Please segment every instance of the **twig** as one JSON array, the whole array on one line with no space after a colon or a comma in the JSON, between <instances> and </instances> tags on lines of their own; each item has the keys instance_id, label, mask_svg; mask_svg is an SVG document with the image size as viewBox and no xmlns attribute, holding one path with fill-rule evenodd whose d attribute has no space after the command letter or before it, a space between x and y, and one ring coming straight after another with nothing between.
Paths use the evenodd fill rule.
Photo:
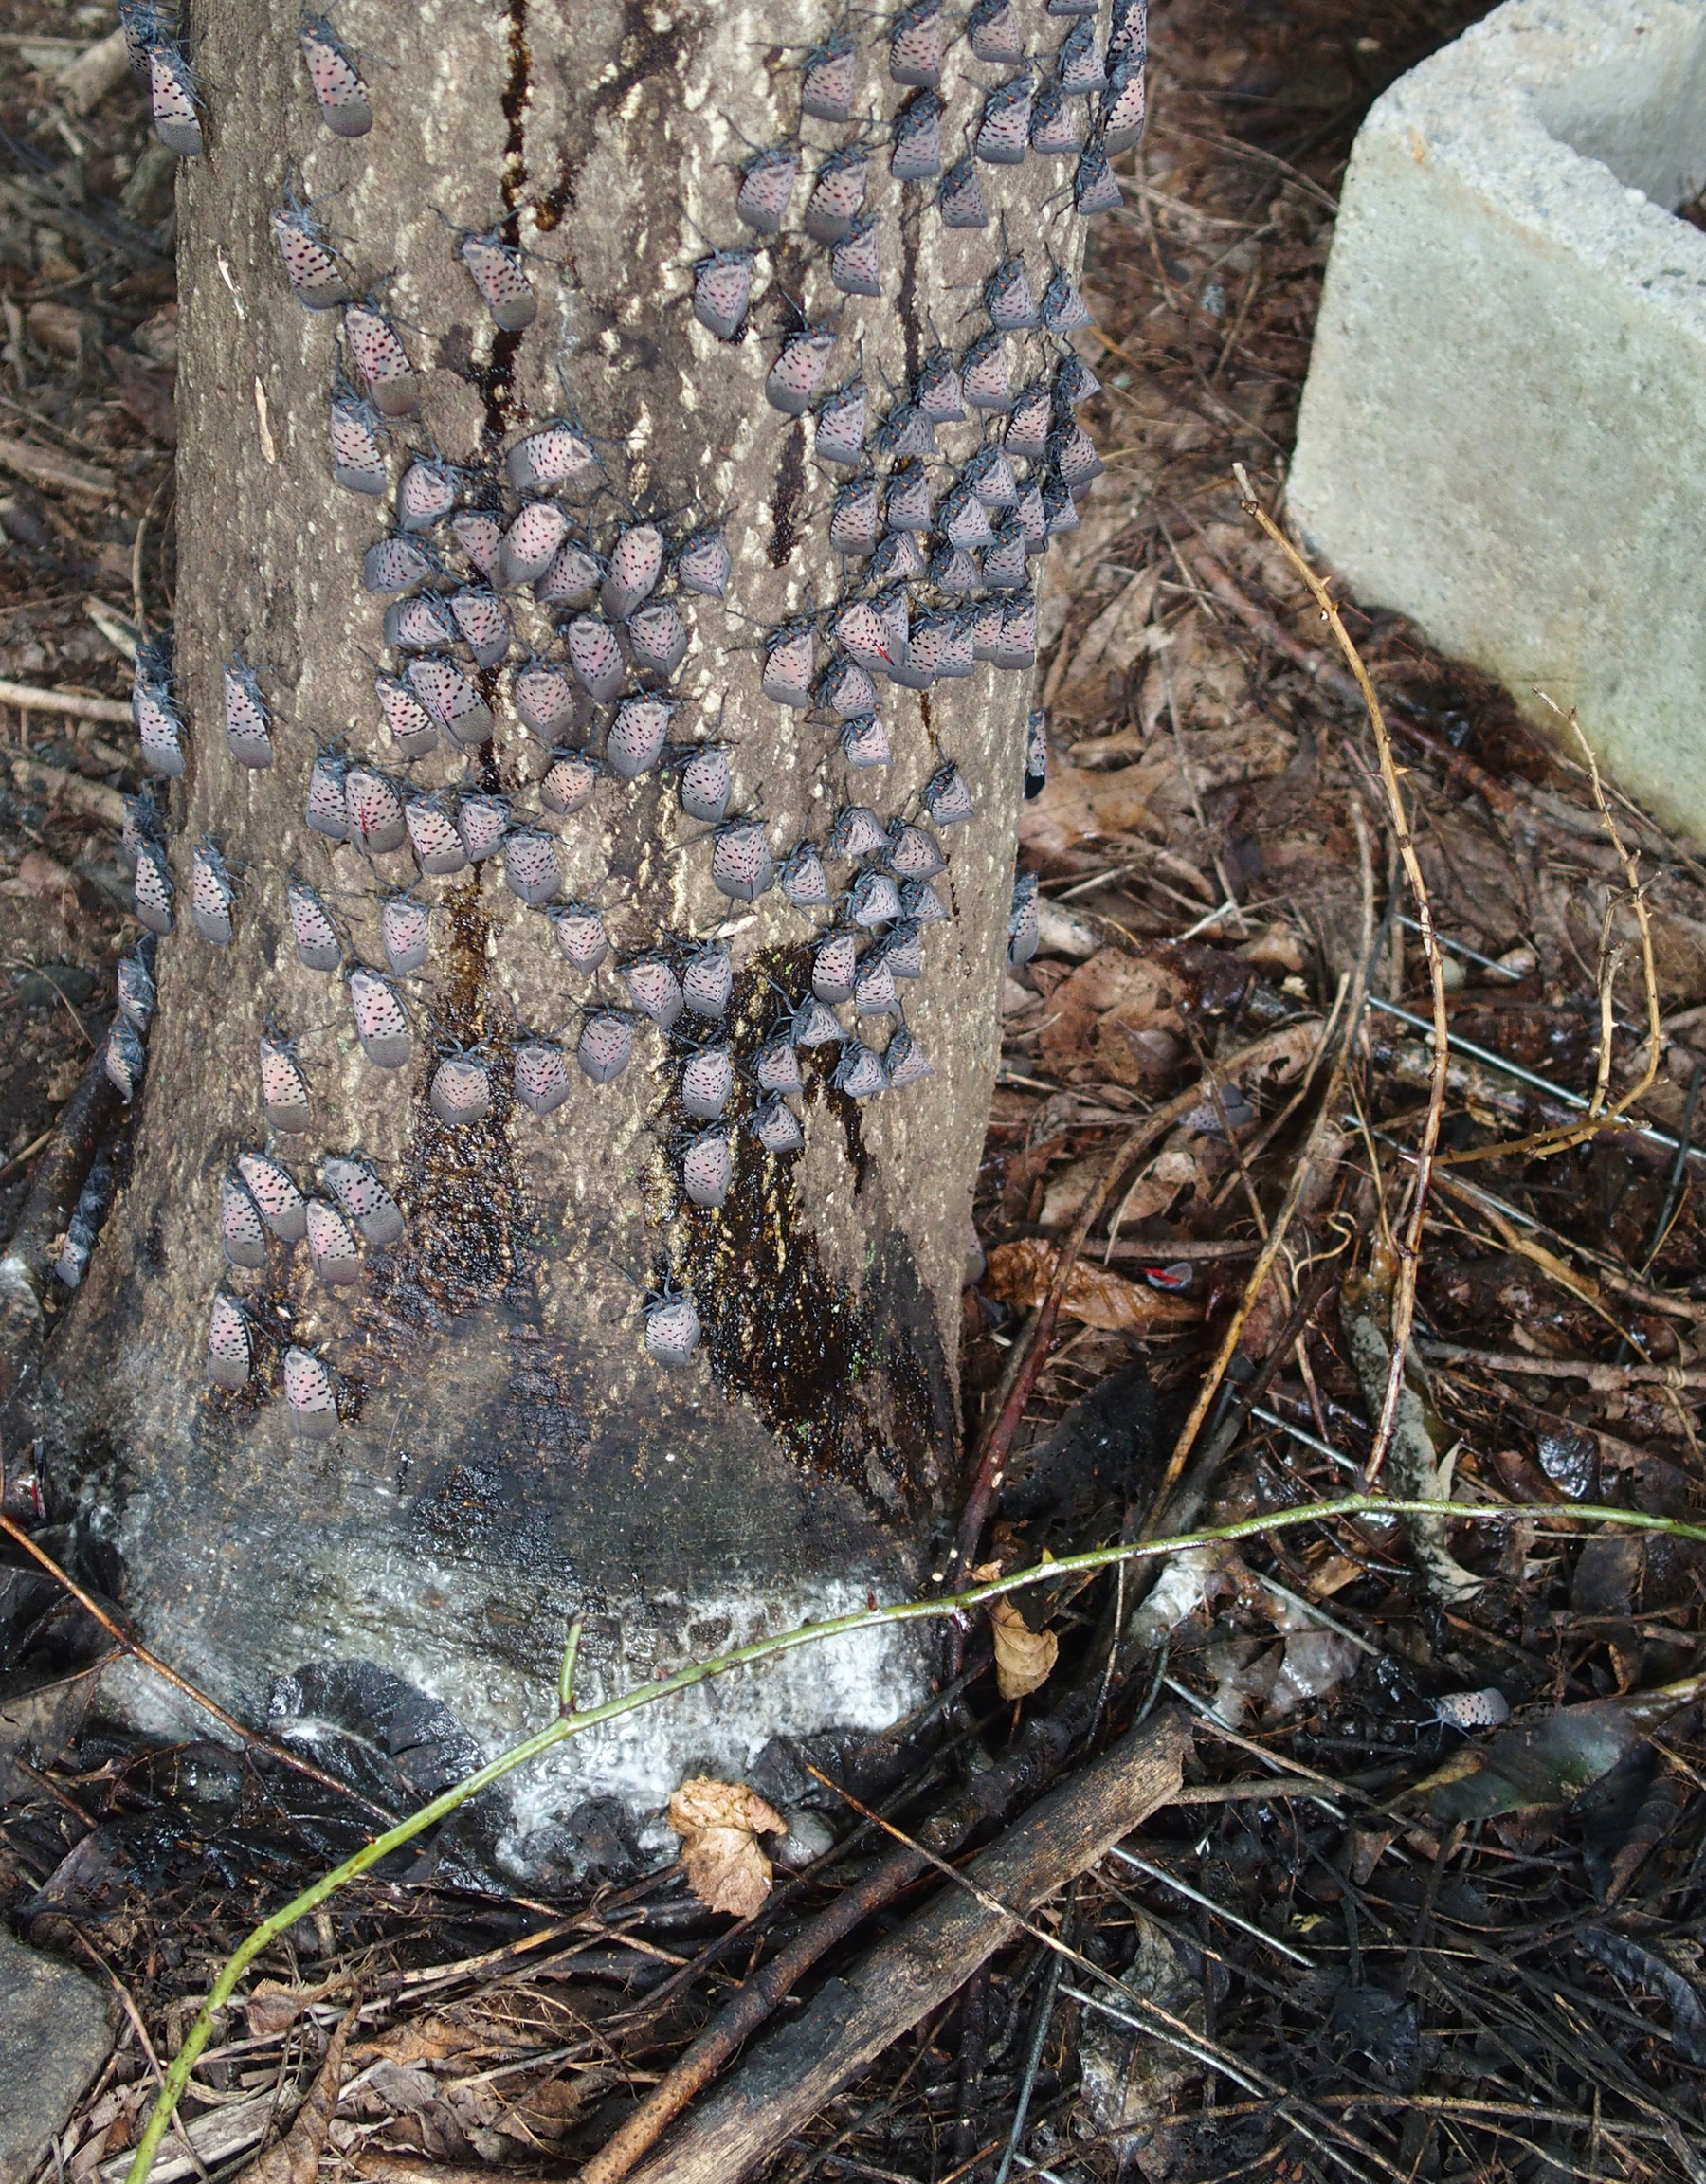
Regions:
<instances>
[{"instance_id":1,"label":"twig","mask_svg":"<svg viewBox=\"0 0 1706 2184\"><path fill-rule=\"evenodd\" d=\"M0 468L9 469L35 485L60 490L83 499L109 502L117 489L112 471L75 461L21 439L0 434Z\"/></svg>"},{"instance_id":2,"label":"twig","mask_svg":"<svg viewBox=\"0 0 1706 2184\"><path fill-rule=\"evenodd\" d=\"M1360 688L1374 740L1396 841L1415 902L1432 994L1434 1046L1428 1103L1417 1150L1411 1205L1405 1233L1397 1245L1398 1270L1391 1306L1391 1351L1387 1382L1367 1469L1369 1481L1377 1479L1394 1430L1415 1307L1424 1225L1447 1087L1449 1036L1443 960L1435 931L1431 902L1409 826L1388 733L1374 687L1329 590L1256 498L1241 466L1235 466L1244 511L1282 552L1309 587Z\"/></svg>"},{"instance_id":3,"label":"twig","mask_svg":"<svg viewBox=\"0 0 1706 2184\"><path fill-rule=\"evenodd\" d=\"M1449 1342L1423 1340L1418 1346L1424 1357L1444 1363L1471 1363L1497 1372L1561 1378L1577 1378L1597 1391L1617 1392L1632 1384L1684 1390L1706 1388L1706 1368L1646 1363L1619 1363L1563 1358L1519 1352L1501 1352Z\"/></svg>"},{"instance_id":4,"label":"twig","mask_svg":"<svg viewBox=\"0 0 1706 2184\"><path fill-rule=\"evenodd\" d=\"M122 828L124 816L122 796L112 788L66 770L6 752L5 756L14 780L26 788L35 790L83 818L94 820L117 831Z\"/></svg>"},{"instance_id":5,"label":"twig","mask_svg":"<svg viewBox=\"0 0 1706 2184\"><path fill-rule=\"evenodd\" d=\"M122 701L82 693L43 689L0 679L0 702L31 711L128 724L132 719L130 707Z\"/></svg>"}]
</instances>

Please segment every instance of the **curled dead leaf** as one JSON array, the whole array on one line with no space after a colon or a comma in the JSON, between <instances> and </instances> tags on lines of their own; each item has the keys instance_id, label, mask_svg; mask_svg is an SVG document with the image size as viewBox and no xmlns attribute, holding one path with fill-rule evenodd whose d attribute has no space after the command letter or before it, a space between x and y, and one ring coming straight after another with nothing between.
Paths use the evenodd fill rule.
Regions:
<instances>
[{"instance_id":1,"label":"curled dead leaf","mask_svg":"<svg viewBox=\"0 0 1706 2184\"><path fill-rule=\"evenodd\" d=\"M1193 1323L1202 1317L1200 1304L1135 1284L1098 1264L1080 1259L1069 1277L1062 1306L1062 1315L1104 1331L1139 1334ZM998 1247L990 1255L983 1288L998 1300L1027 1311L1041 1303L1052 1282L1058 1262L1058 1247L1044 1238L1025 1238Z\"/></svg>"},{"instance_id":2,"label":"curled dead leaf","mask_svg":"<svg viewBox=\"0 0 1706 2184\"><path fill-rule=\"evenodd\" d=\"M1032 1631L1011 1598L1002 1596L988 1603L992 1630L998 1691L1003 1700L1011 1702L1034 1692L1046 1682L1058 1661L1058 1636L1051 1630ZM974 1569L971 1574L975 1582L989 1582L1001 1574L999 1564L990 1563Z\"/></svg>"},{"instance_id":3,"label":"curled dead leaf","mask_svg":"<svg viewBox=\"0 0 1706 2184\"><path fill-rule=\"evenodd\" d=\"M759 1832L787 1833L787 1822L764 1800L743 1785L700 1776L684 1782L671 1797L666 1823L682 1838L681 1860L692 1892L712 1910L743 1919L761 1907L771 1887L771 1865L755 1839Z\"/></svg>"}]
</instances>

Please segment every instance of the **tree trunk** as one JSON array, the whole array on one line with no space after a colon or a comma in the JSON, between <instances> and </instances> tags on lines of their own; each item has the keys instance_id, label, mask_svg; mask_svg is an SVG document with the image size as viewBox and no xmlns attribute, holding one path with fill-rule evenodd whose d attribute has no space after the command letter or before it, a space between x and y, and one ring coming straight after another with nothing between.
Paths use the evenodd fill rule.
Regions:
<instances>
[{"instance_id":1,"label":"tree trunk","mask_svg":"<svg viewBox=\"0 0 1706 2184\"><path fill-rule=\"evenodd\" d=\"M130 1175L49 1368L51 1478L110 1545L146 1641L237 1709L343 1719L402 1750L426 1741L422 1780L539 1720L568 1616L587 1616L580 1688L596 1697L688 1656L917 1584L955 1478L955 1345L971 1194L991 1079L1031 678L991 666L918 690L878 680L893 762L854 771L830 726L760 694L765 633L817 610L819 671L841 656L826 628L842 603L878 588L826 538L838 470L817 457L817 425L769 403L765 380L804 312L834 332L824 393L862 373L872 394L871 461L888 472L874 431L942 339L956 355L990 325L981 289L1008 248L1025 251L1034 292L1078 252L1070 158L978 167L989 225L946 227L934 182L892 179L891 23L858 17L859 124L800 118L804 50L836 26L825 0L743 5L342 6L336 21L371 91L372 133L334 135L310 96L295 0L228 0L195 10L206 155L183 169L175 659L188 771L170 785L166 845L176 886ZM683 1197L682 1048L640 1021L631 1065L602 1088L574 1066L581 1004L628 1005L616 959L721 934L736 974L723 1026L743 1066L810 985L809 940L839 913L797 910L776 886L747 905L713 885L710 828L684 815L675 770L601 780L584 809L538 817L552 743L601 742L615 709L580 695L572 727L542 737L522 728L510 691L529 649L562 661L568 612L509 590L510 665L475 678L496 715L490 741L406 760L374 699L387 598L363 588L363 555L390 528L398 476L415 453L467 466L462 500L515 514L504 451L556 414L594 437L598 491L556 496L602 555L638 516L663 518L672 542L720 518L734 566L725 602L663 582L691 632L669 738L732 747L735 811L759 818L776 863L852 804L921 821L949 857L905 1020L935 1074L863 1101L830 1085L834 1046L802 1052L804 1150L766 1154L753 1134L758 1090L736 1081L732 1188L719 1210ZM689 1764L738 1771L771 1735L887 1722L917 1699L930 1667L922 1641L875 1638L797 1654L755 1683L718 1684L573 1752L522 1819L564 1812L581 1783L655 1806ZM305 825L311 768L332 746L414 795L439 786L511 798L510 825L551 836L568 898L602 905L615 954L590 976L565 961L551 919L511 891L501 852L445 879ZM270 215L294 191L317 208L353 278L395 325L419 382L419 417L391 425L387 500L332 480L327 409L338 373L360 377L339 309L305 310L287 282ZM258 1270L226 1264L221 1187L238 1155L265 1151L312 1196L328 1155L368 1158L408 1224L394 1248L363 1244L354 1283L321 1280L306 1245L269 1241ZM882 295L841 297L800 215L826 151L866 142ZM392 982L409 1019L408 1065L377 1068L357 1041L349 970L387 966L378 913L389 891L410 888L432 914L427 962ZM493 230L522 248L537 318L500 333L459 254L459 232ZM786 231L768 242L735 217L746 148L805 140ZM695 319L693 266L709 246L758 249L750 318L730 341ZM274 710L272 765L245 767L227 745L221 671L241 654ZM941 143L951 164L1007 67L976 62L949 20ZM268 1135L258 1083L260 1039L295 1038L310 1090L307 1129ZM684 1365L660 1364L645 1346L641 1300L669 1280L695 1299L704 1338ZM245 1387L209 1388L209 1313L216 1291L243 1302L254 1348ZM287 1349L321 1359L336 1382L336 1431L304 1439L283 1394ZM514 1097L515 1048L531 1038L563 1044L573 1093L543 1118ZM219 848L236 889L230 944L209 945L192 923L191 852ZM438 1065L462 1046L490 1071L485 1119L448 1125L428 1101ZM286 897L293 879L317 888L338 927L339 973L303 967ZM932 827L919 793L951 758L976 800L970 824ZM1033 331L1006 343L1014 387L1049 374L1062 346ZM946 461L961 464L1000 420L976 410L940 430ZM1041 56L1073 27L1021 0L1026 46ZM440 589L482 582L442 525ZM840 1011L877 1049L893 1028Z\"/></svg>"}]
</instances>

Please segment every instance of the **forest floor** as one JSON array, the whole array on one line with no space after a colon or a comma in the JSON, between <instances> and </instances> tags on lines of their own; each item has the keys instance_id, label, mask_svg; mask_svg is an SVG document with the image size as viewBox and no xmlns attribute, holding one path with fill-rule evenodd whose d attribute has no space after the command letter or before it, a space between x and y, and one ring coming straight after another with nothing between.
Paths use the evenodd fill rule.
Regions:
<instances>
[{"instance_id":1,"label":"forest floor","mask_svg":"<svg viewBox=\"0 0 1706 2184\"><path fill-rule=\"evenodd\" d=\"M1297 570L1241 507L1235 463L1269 507L1279 500L1345 159L1360 115L1384 83L1484 10L1467 0L1171 0L1153 9L1152 124L1088 274L1105 477L1050 561L1044 665L1054 768L1023 829L1044 895L1039 953L1007 982L1005 1052L976 1205L986 1269L964 1298L967 1442L1007 1468L995 1555L1007 1567L1145 1530L1170 1448L1200 1458L1198 1505L1216 1523L1313 1503L1358 1485L1373 1445L1429 1107L1448 1156L1552 1132L1551 1144L1437 1169L1419 1237L1415 1401L1401 1410L1384 1482L1510 1507L1497 1526L1335 1519L1176 1556L1117 1653L1108 1635L1141 1592L1111 1578L1021 1602L1044 1640L996 1629L997 1656L1044 1671L1031 1698L1002 1697L980 1623L959 1687L860 1779L907 1832L1053 1722L1074 1738L1064 1778L1158 1703L1194 1725L1185 1787L1122 1854L1100 1855L754 2169L773 2184L826 2178L1539 2178L1706 2175L1706 1771L1698 1547L1585 1522L1575 1503L1679 1519L1703 1502L1695 1330L1706 1318L1706 1233L1689 1141L1706 1060L1706 854L1667 835L1523 725L1507 695L1432 655L1399 619L1343 606L1387 717L1442 956L1450 1070L1431 1077L1432 979L1365 704ZM636 1877L615 1827L576 1899L519 1900L443 1847L353 1884L263 1954L201 2064L154 2175L237 2175L301 2104L353 1994L340 2101L315 2108L276 2177L569 2176L656 2089L714 2013L873 1880L880 1840L823 1790L834 1847L733 1926L699 1904L680 1869ZM26 51L5 95L0 264L9 344L0 383L0 679L119 697L126 634L170 604L171 193L122 91L73 119ZM118 2183L157 2084L222 1959L255 1920L364 1837L348 1800L215 1744L155 1750L93 1724L48 1752L53 1703L89 1651L90 1629L45 1581L0 1565L0 1690L48 1694L0 1716L0 1895L28 1938L91 1963L124 1998L119 2042L42 2175ZM15 1190L110 1010L121 888L106 796L134 786L100 723L0 710L0 1190ZM845 1975L924 1894L915 1880L800 1981ZM1603 1067L1642 1129L1570 1134ZM25 0L27 22L81 43L106 24ZM1137 1144L1115 1195L1080 1237L1112 1157ZM1272 1282L1251 1273L1280 1226Z\"/></svg>"}]
</instances>

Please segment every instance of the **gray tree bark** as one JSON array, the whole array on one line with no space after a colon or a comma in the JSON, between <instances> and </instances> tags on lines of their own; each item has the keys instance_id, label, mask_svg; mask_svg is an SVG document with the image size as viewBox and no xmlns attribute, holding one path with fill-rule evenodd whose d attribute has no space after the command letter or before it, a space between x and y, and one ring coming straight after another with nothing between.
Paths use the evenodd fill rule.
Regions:
<instances>
[{"instance_id":1,"label":"gray tree bark","mask_svg":"<svg viewBox=\"0 0 1706 2184\"><path fill-rule=\"evenodd\" d=\"M956 353L989 326L980 289L1009 246L1025 251L1035 293L1078 249L1069 159L978 168L992 224L946 228L931 183L891 179L890 24L857 17L860 125L800 118L803 51L836 27L823 0L752 5L346 0L336 19L372 90L372 133L344 140L322 125L299 50L297 0L228 0L194 11L207 153L184 170L176 658L189 769L171 788L167 848L177 885L129 1179L48 1370L53 1476L111 1544L145 1640L238 1710L367 1718L431 1778L540 1719L568 1616L587 1617L580 1689L591 1699L691 1655L917 1584L954 1483L955 1343L971 1192L991 1080L1031 676L989 667L919 692L879 682L893 763L854 773L829 729L760 695L761 633L862 590L826 537L837 471L814 459L814 426L769 405L764 382L801 305L835 334L826 392L863 371L877 422L941 338ZM290 291L269 222L292 187L316 206L355 279L395 321L419 380L420 417L393 428L390 475L431 448L493 486L521 432L568 412L597 438L608 492L567 506L607 554L628 509L724 518L735 569L726 602L678 594L691 633L671 738L733 746L736 809L761 817L776 860L848 804L916 817L924 781L950 757L971 785L976 819L940 833L950 861L906 1017L935 1074L861 1103L827 1084L834 1048L804 1054L803 1151L769 1156L752 1136L752 1087L736 1087L734 1187L720 1211L686 1205L676 1179L679 1058L644 1024L626 1073L599 1089L573 1068L575 1007L622 984L570 970L545 916L507 889L499 855L450 879L423 881L408 849L371 858L305 827L309 769L327 744L416 790L497 789L529 820L548 755L492 675L492 742L404 762L373 698L385 600L362 589L362 560L391 511L332 482L327 407L345 349L338 310L305 311ZM564 897L596 900L624 956L684 936L724 935L737 972L727 1021L745 1058L808 982L814 919L771 888L748 908L713 887L707 829L683 816L671 774L651 774L541 827L555 838ZM598 1789L655 1806L688 1766L738 1771L771 1734L886 1723L921 1695L930 1663L920 1641L871 1639L808 1652L573 1747L561 1774L522 1789L517 1854L535 1864L574 1796ZM252 1273L222 1256L221 1184L241 1151L272 1153L308 1194L328 1154L365 1155L403 1208L407 1233L337 1287L277 1240ZM429 961L400 980L413 1037L407 1069L375 1069L358 1046L346 982L298 961L285 895L293 876L317 886L341 924L344 963L385 967L377 915L387 890L412 886L433 913ZM873 146L866 208L879 221L882 296L841 297L799 217L824 154L854 140ZM538 317L522 334L499 332L458 255L456 230L498 228L523 247ZM767 244L734 217L745 145L804 140L788 228ZM719 341L689 308L703 242L761 249L742 336ZM241 653L275 708L275 763L251 772L227 751L221 669ZM259 1101L257 1043L269 1028L297 1038L312 1098L306 1132L269 1136ZM642 1341L641 1292L667 1273L696 1297L705 1338L684 1367L656 1364ZM483 1121L446 1128L427 1103L436 1061L457 1041L489 1059L495 1104ZM338 1425L323 1443L294 1433L280 1377L286 1344L313 1352L336 1375ZM975 61L948 18L943 156L957 159L986 93L1015 71ZM235 1394L207 1385L209 1306L219 1289L243 1300L256 1331L253 1377ZM510 1094L512 1049L526 1033L566 1040L574 1093L541 1119ZM232 942L211 947L191 923L191 853L205 838L222 850L236 887ZM561 622L512 592L512 671L529 646L561 659ZM1014 386L1047 373L1060 346L1034 333L1007 342ZM1044 54L1071 26L1020 0L1026 46ZM944 456L961 464L984 437L977 412L940 430ZM579 733L596 737L611 708L584 703Z\"/></svg>"}]
</instances>

